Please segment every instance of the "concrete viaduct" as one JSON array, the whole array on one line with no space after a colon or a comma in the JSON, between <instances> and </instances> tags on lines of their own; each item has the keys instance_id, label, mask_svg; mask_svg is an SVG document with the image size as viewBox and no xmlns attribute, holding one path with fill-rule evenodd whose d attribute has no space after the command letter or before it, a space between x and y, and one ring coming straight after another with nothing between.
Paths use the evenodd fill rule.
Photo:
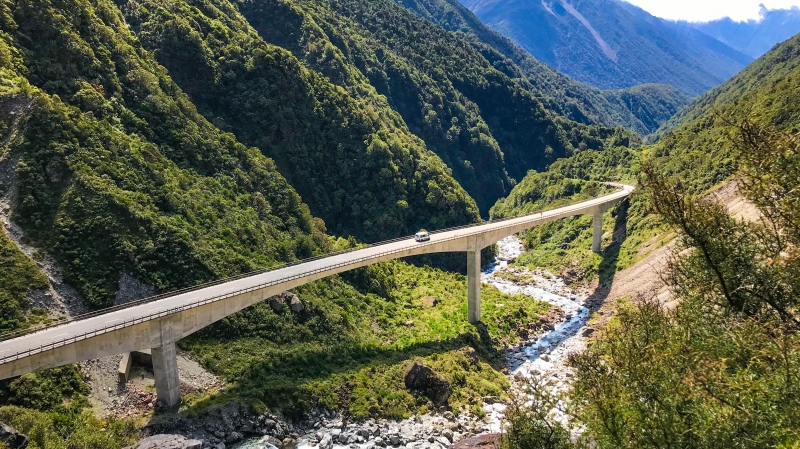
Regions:
<instances>
[{"instance_id":1,"label":"concrete viaduct","mask_svg":"<svg viewBox=\"0 0 800 449\"><path fill-rule=\"evenodd\" d=\"M0 342L0 380L76 362L151 348L157 397L170 407L180 403L180 387L177 367L176 344L179 340L221 319L282 292L325 277L364 266L402 257L441 252L466 252L468 264L468 321L478 323L481 316L480 280L481 270L481 250L505 237L560 218L586 214L593 215L593 251L600 252L602 233L602 216L605 211L628 196L635 189L630 185L612 184L620 190L608 195L568 206L516 218L485 223L431 234L430 241L418 243L410 237L377 244L364 248L326 256L245 277L147 299L121 307L79 317L64 323L17 335Z\"/></svg>"}]
</instances>

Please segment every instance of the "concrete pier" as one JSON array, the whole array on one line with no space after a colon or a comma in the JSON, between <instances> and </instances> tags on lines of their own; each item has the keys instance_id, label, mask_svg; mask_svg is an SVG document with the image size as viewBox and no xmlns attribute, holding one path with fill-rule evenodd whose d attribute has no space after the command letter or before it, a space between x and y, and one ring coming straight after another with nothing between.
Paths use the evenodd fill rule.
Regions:
<instances>
[{"instance_id":1,"label":"concrete pier","mask_svg":"<svg viewBox=\"0 0 800 449\"><path fill-rule=\"evenodd\" d=\"M467 256L468 310L468 321L474 324L481 321L481 252L479 248L478 250L468 251Z\"/></svg>"},{"instance_id":2,"label":"concrete pier","mask_svg":"<svg viewBox=\"0 0 800 449\"><path fill-rule=\"evenodd\" d=\"M592 247L592 251L596 253L600 253L601 251L603 231L603 215L604 211L602 207L598 207L596 211L593 211L593 232Z\"/></svg>"},{"instance_id":3,"label":"concrete pier","mask_svg":"<svg viewBox=\"0 0 800 449\"><path fill-rule=\"evenodd\" d=\"M180 384L178 371L176 347L174 343L168 343L159 348L152 348L152 359L157 397L158 400L163 402L167 407L173 407L179 404L181 400Z\"/></svg>"}]
</instances>

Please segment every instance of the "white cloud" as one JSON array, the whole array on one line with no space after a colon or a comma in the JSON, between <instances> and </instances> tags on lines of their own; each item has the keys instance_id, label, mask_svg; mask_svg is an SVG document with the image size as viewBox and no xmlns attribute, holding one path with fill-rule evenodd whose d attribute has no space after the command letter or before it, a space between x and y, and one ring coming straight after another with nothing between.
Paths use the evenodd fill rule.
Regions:
<instances>
[{"instance_id":1,"label":"white cloud","mask_svg":"<svg viewBox=\"0 0 800 449\"><path fill-rule=\"evenodd\" d=\"M667 19L695 21L708 21L726 17L739 21L759 18L760 4L763 3L767 9L786 9L794 7L800 7L800 0L625 0L640 7L655 16Z\"/></svg>"}]
</instances>

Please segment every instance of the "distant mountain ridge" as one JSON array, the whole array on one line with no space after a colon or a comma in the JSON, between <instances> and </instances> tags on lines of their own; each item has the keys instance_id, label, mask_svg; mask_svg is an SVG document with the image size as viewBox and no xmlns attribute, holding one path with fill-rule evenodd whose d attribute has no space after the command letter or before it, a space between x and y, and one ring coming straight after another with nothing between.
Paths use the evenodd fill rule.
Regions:
<instances>
[{"instance_id":1,"label":"distant mountain ridge","mask_svg":"<svg viewBox=\"0 0 800 449\"><path fill-rule=\"evenodd\" d=\"M506 37L490 28L457 0L393 0L423 18L432 22L451 32L466 36L480 52L499 63L498 58L506 58L517 67L520 72L514 76L525 78L538 92L542 100L551 110L572 120L583 123L625 127L644 136L652 133L691 100L676 88L666 84L644 84L625 89L603 90L575 80L540 61Z\"/></svg>"},{"instance_id":2,"label":"distant mountain ridge","mask_svg":"<svg viewBox=\"0 0 800 449\"><path fill-rule=\"evenodd\" d=\"M684 26L690 26L703 32L710 36L743 53L755 58L759 57L768 51L775 45L788 39L800 32L800 8L768 10L765 6L761 4L761 12L759 20L751 20L744 22L738 22L726 17L722 19L700 23L688 24L684 21Z\"/></svg>"},{"instance_id":3,"label":"distant mountain ridge","mask_svg":"<svg viewBox=\"0 0 800 449\"><path fill-rule=\"evenodd\" d=\"M647 83L670 84L690 96L698 95L724 82L751 62L752 58L696 29L690 29L680 34L674 33L674 24L655 17L631 4L615 0L539 0L535 1L513 0L459 0L489 26L513 40L535 57L579 81L604 89L619 89Z\"/></svg>"}]
</instances>

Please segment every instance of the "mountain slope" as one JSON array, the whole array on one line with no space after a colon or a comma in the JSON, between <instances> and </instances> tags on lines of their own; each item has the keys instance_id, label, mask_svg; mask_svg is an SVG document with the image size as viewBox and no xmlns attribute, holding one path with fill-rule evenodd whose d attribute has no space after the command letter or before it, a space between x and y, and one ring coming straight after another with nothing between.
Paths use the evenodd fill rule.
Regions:
<instances>
[{"instance_id":1,"label":"mountain slope","mask_svg":"<svg viewBox=\"0 0 800 449\"><path fill-rule=\"evenodd\" d=\"M607 126L621 126L633 130L642 135L650 134L690 100L677 89L668 85L657 85L637 86L621 91L605 91L576 81L536 59L508 39L485 25L471 12L456 0L394 0L421 17L435 23L452 32L464 33L473 45L485 55L500 54L488 57L498 62L503 58L509 59L520 68L523 77L527 79L546 101L549 108L566 117L584 123L595 123Z\"/></svg>"},{"instance_id":2,"label":"mountain slope","mask_svg":"<svg viewBox=\"0 0 800 449\"><path fill-rule=\"evenodd\" d=\"M409 234L423 225L440 228L476 220L477 211L472 200L451 176L449 170L420 140L409 133L399 116L379 100L351 95L322 74L307 67L287 51L263 41L231 3L224 1L210 2L150 2L122 4L126 19L145 47L151 50L206 117L275 160L277 166L308 203L313 213L321 217L332 232L369 241Z\"/></svg>"},{"instance_id":3,"label":"mountain slope","mask_svg":"<svg viewBox=\"0 0 800 449\"><path fill-rule=\"evenodd\" d=\"M280 169L334 232L372 240L412 231L397 217L404 213L416 226L443 227L456 221L468 222L466 215L439 220L403 212L407 201L410 210L458 210L460 198L441 180L415 179L436 167L435 161L406 164L399 155L385 177L405 180L403 185L381 185L371 175L382 171L362 153L352 152L366 143L367 154L379 161L391 154L427 154L426 147L438 155L484 211L530 169L538 169L580 147L599 148L615 131L567 121L549 112L525 84L514 79L514 67L496 67L468 43L388 1L365 2L352 0L339 2L274 0L230 2L222 0L210 2L181 1L124 3L123 10L132 29L189 94L204 115L274 158ZM302 63L296 68L315 83L337 88L327 91L315 86L311 102L307 93L293 93L294 86L274 84L290 76L269 68L275 57L258 58L259 53L289 56L277 47L289 49ZM363 125L360 118L336 118L339 108L324 105L339 97L372 116ZM425 189L442 184L443 195L428 195ZM314 103L321 105L322 115L312 115ZM411 204L411 198L424 198L428 203ZM254 102L250 97L258 91L264 98ZM400 189L393 201L384 194ZM300 104L294 107L281 106L286 100ZM374 211L388 210L385 219ZM404 198L402 189L409 189L409 199ZM293 110L305 106L305 113ZM348 214L361 218L349 220Z\"/></svg>"},{"instance_id":4,"label":"mountain slope","mask_svg":"<svg viewBox=\"0 0 800 449\"><path fill-rule=\"evenodd\" d=\"M487 24L518 43L535 57L580 81L605 89L627 88L638 84L655 83L671 84L688 95L698 95L726 80L752 60L697 30L691 30L678 34L665 22L632 5L614 0L589 1L585 0L526 1L520 0L461 0L464 4Z\"/></svg>"},{"instance_id":5,"label":"mountain slope","mask_svg":"<svg viewBox=\"0 0 800 449\"><path fill-rule=\"evenodd\" d=\"M736 172L738 167L737 160L729 135L733 127L746 117L760 125L795 134L800 128L800 72L800 34L774 48L727 82L695 100L665 125L659 132L660 140L653 146L652 155L667 172L680 175L691 189L701 192L722 181Z\"/></svg>"},{"instance_id":6,"label":"mountain slope","mask_svg":"<svg viewBox=\"0 0 800 449\"><path fill-rule=\"evenodd\" d=\"M800 8L796 7L789 9L778 9L768 10L761 4L761 11L759 20L751 20L744 22L736 22L728 17L714 21L692 24L693 27L737 50L752 57L757 58L769 51L776 44L784 41L800 32Z\"/></svg>"},{"instance_id":7,"label":"mountain slope","mask_svg":"<svg viewBox=\"0 0 800 449\"><path fill-rule=\"evenodd\" d=\"M82 1L79 8L50 9L31 3L4 9L2 16L1 105L6 118L23 112L16 130L4 126L2 165L13 164L15 176L4 188L12 189L12 216L36 246L47 249L62 266L64 277L96 308L112 302L123 272L163 291L275 264L279 261L312 255L327 244L320 227L292 188L264 156L215 128L199 115L162 68L126 33L112 5L102 2L97 7Z\"/></svg>"},{"instance_id":8,"label":"mountain slope","mask_svg":"<svg viewBox=\"0 0 800 449\"><path fill-rule=\"evenodd\" d=\"M592 186L589 182L613 180L635 183L643 162L650 162L661 172L679 180L681 190L691 195L703 195L738 172L741 157L736 146L736 127L746 118L759 126L784 132L800 133L800 35L796 35L767 53L730 80L697 99L670 122L670 126L661 130L661 140L640 152L622 147L596 151L582 152L551 165L546 172L529 174L515 188L507 198L499 200L492 210L492 217L514 216L551 201L566 192L579 192ZM569 276L588 277L599 275L601 281L612 279L614 271L630 266L672 237L665 231L651 210L647 196L634 194L624 215L617 214L619 224L625 227L605 235L612 237L602 257L591 253L587 248L591 239L591 220L577 218L550 223L523 234L527 251L517 260L520 264L546 268ZM608 219L605 229L612 230Z\"/></svg>"}]
</instances>

